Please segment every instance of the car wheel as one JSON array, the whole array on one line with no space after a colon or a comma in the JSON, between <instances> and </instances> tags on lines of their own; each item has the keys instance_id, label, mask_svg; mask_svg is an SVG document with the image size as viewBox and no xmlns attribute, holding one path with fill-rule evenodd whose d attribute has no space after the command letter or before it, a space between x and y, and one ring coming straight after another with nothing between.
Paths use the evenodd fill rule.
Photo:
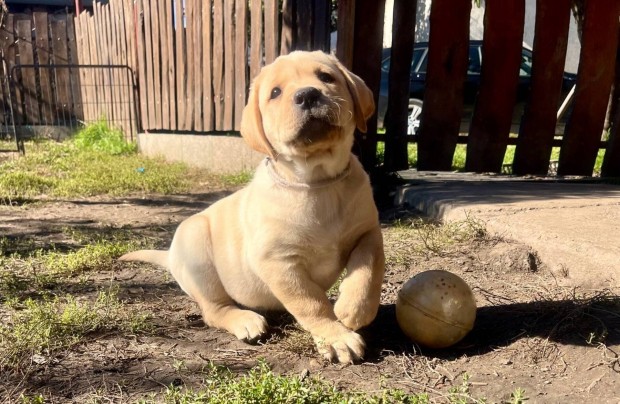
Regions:
<instances>
[{"instance_id":1,"label":"car wheel","mask_svg":"<svg viewBox=\"0 0 620 404\"><path fill-rule=\"evenodd\" d=\"M423 104L422 101L415 99L409 99L409 111L407 123L407 135L415 135L419 129L420 123L420 118Z\"/></svg>"}]
</instances>

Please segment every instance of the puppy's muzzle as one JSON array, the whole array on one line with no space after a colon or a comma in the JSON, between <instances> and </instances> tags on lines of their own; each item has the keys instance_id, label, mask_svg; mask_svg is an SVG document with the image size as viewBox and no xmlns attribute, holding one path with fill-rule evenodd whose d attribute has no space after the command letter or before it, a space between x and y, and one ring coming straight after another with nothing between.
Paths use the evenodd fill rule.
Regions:
<instances>
[{"instance_id":1,"label":"puppy's muzzle","mask_svg":"<svg viewBox=\"0 0 620 404\"><path fill-rule=\"evenodd\" d=\"M322 97L322 93L318 89L311 87L307 87L299 90L294 94L293 100L296 106L303 110L310 110L318 106L320 101Z\"/></svg>"}]
</instances>

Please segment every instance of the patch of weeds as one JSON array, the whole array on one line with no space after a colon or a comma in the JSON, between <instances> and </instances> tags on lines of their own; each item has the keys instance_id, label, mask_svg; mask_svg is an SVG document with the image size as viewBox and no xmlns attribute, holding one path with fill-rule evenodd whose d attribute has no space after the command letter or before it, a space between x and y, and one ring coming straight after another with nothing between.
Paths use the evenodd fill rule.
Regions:
<instances>
[{"instance_id":1,"label":"patch of weeds","mask_svg":"<svg viewBox=\"0 0 620 404\"><path fill-rule=\"evenodd\" d=\"M310 333L300 327L298 323L294 323L289 325L285 325L282 329L282 333L279 335L274 333L269 342L272 343L277 343L286 351L305 356L312 356L317 354L317 353L314 341Z\"/></svg>"},{"instance_id":2,"label":"patch of weeds","mask_svg":"<svg viewBox=\"0 0 620 404\"><path fill-rule=\"evenodd\" d=\"M97 121L89 124L82 128L75 136L73 141L76 146L81 149L97 151L112 155L130 154L138 152L136 143L130 143L125 140L123 132L116 128L110 126L105 118L101 118Z\"/></svg>"},{"instance_id":3,"label":"patch of weeds","mask_svg":"<svg viewBox=\"0 0 620 404\"><path fill-rule=\"evenodd\" d=\"M342 392L324 380L319 378L285 376L274 374L266 363L261 362L245 375L237 377L228 369L212 365L205 370L207 374L204 380L204 388L197 390L175 386L167 387L163 393L163 402L176 404L205 403L263 403L267 404L282 403L349 403L353 404L362 403L378 404L383 403L405 403L418 404L429 403L427 394L409 395L399 390L385 390L377 394L372 395L356 392ZM143 404L158 402L154 398L139 401Z\"/></svg>"},{"instance_id":4,"label":"patch of weeds","mask_svg":"<svg viewBox=\"0 0 620 404\"><path fill-rule=\"evenodd\" d=\"M148 158L135 153L113 154L94 147L79 147L73 142L58 143L51 141L44 142L29 142L27 146L28 152L24 157L0 163L0 200L8 202L36 197L66 197L104 195L120 196L138 192L167 194L185 192L191 187L191 178L188 174L189 170L183 163L168 163L160 159ZM102 146L103 150L109 146Z\"/></svg>"},{"instance_id":5,"label":"patch of weeds","mask_svg":"<svg viewBox=\"0 0 620 404\"><path fill-rule=\"evenodd\" d=\"M140 245L136 242L100 241L93 244L89 244L75 251L67 253L61 253L53 251L35 255L35 259L41 262L46 271L54 274L73 275L96 269L99 271L110 269L116 258L130 251L139 249Z\"/></svg>"},{"instance_id":6,"label":"patch of weeds","mask_svg":"<svg viewBox=\"0 0 620 404\"><path fill-rule=\"evenodd\" d=\"M75 250L64 253L53 249L49 250L38 249L25 253L14 253L8 256L0 256L0 301L7 305L14 300L19 301L28 297L49 295L63 277L70 277L92 271L104 271L112 268L116 259L123 254L133 250L151 247L151 243L133 240L102 240L93 242ZM10 244L8 248L12 248Z\"/></svg>"},{"instance_id":7,"label":"patch of weeds","mask_svg":"<svg viewBox=\"0 0 620 404\"><path fill-rule=\"evenodd\" d=\"M12 313L6 324L0 326L0 368L17 367L31 360L35 361L35 355L49 356L60 350L77 344L90 334L105 331L138 332L148 329L148 315L130 309L119 300L115 290L101 291L95 301L78 301L75 297L70 295L37 301L30 299L23 302L21 309ZM38 361L46 361L43 357Z\"/></svg>"},{"instance_id":8,"label":"patch of weeds","mask_svg":"<svg viewBox=\"0 0 620 404\"><path fill-rule=\"evenodd\" d=\"M253 176L253 171L245 170L232 174L224 174L221 176L221 180L225 186L240 186L244 185L248 183L252 180Z\"/></svg>"},{"instance_id":9,"label":"patch of weeds","mask_svg":"<svg viewBox=\"0 0 620 404\"><path fill-rule=\"evenodd\" d=\"M391 226L384 228L383 232L387 266L401 265L408 266L418 258L431 254L442 255L447 253L457 244L473 240L483 240L489 237L484 223L475 219L470 218L460 221L449 222L444 224L433 222L418 218L410 221L402 220L394 222Z\"/></svg>"}]
</instances>

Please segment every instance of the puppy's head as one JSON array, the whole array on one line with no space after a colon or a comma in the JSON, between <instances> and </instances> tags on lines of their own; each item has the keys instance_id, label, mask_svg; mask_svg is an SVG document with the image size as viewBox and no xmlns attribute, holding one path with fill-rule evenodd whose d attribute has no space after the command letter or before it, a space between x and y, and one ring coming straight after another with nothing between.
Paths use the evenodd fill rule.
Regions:
<instances>
[{"instance_id":1,"label":"puppy's head","mask_svg":"<svg viewBox=\"0 0 620 404\"><path fill-rule=\"evenodd\" d=\"M334 57L321 52L307 52L297 51L278 58L271 64L263 68L258 76L254 79L247 104L243 111L241 123L241 134L252 148L273 157L280 156L310 158L317 155L328 153L336 146L351 147L355 127L365 133L367 120L374 111L373 94L360 78L348 70Z\"/></svg>"}]
</instances>

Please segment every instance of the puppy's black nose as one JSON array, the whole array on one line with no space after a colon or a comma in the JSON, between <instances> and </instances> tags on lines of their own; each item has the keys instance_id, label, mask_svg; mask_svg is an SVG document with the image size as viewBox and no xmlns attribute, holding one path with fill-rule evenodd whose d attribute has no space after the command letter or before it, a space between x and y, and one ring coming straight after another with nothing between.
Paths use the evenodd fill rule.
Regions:
<instances>
[{"instance_id":1,"label":"puppy's black nose","mask_svg":"<svg viewBox=\"0 0 620 404\"><path fill-rule=\"evenodd\" d=\"M294 95L294 103L302 109L309 109L316 106L321 96L321 92L317 89L312 87L308 87L298 90Z\"/></svg>"}]
</instances>

